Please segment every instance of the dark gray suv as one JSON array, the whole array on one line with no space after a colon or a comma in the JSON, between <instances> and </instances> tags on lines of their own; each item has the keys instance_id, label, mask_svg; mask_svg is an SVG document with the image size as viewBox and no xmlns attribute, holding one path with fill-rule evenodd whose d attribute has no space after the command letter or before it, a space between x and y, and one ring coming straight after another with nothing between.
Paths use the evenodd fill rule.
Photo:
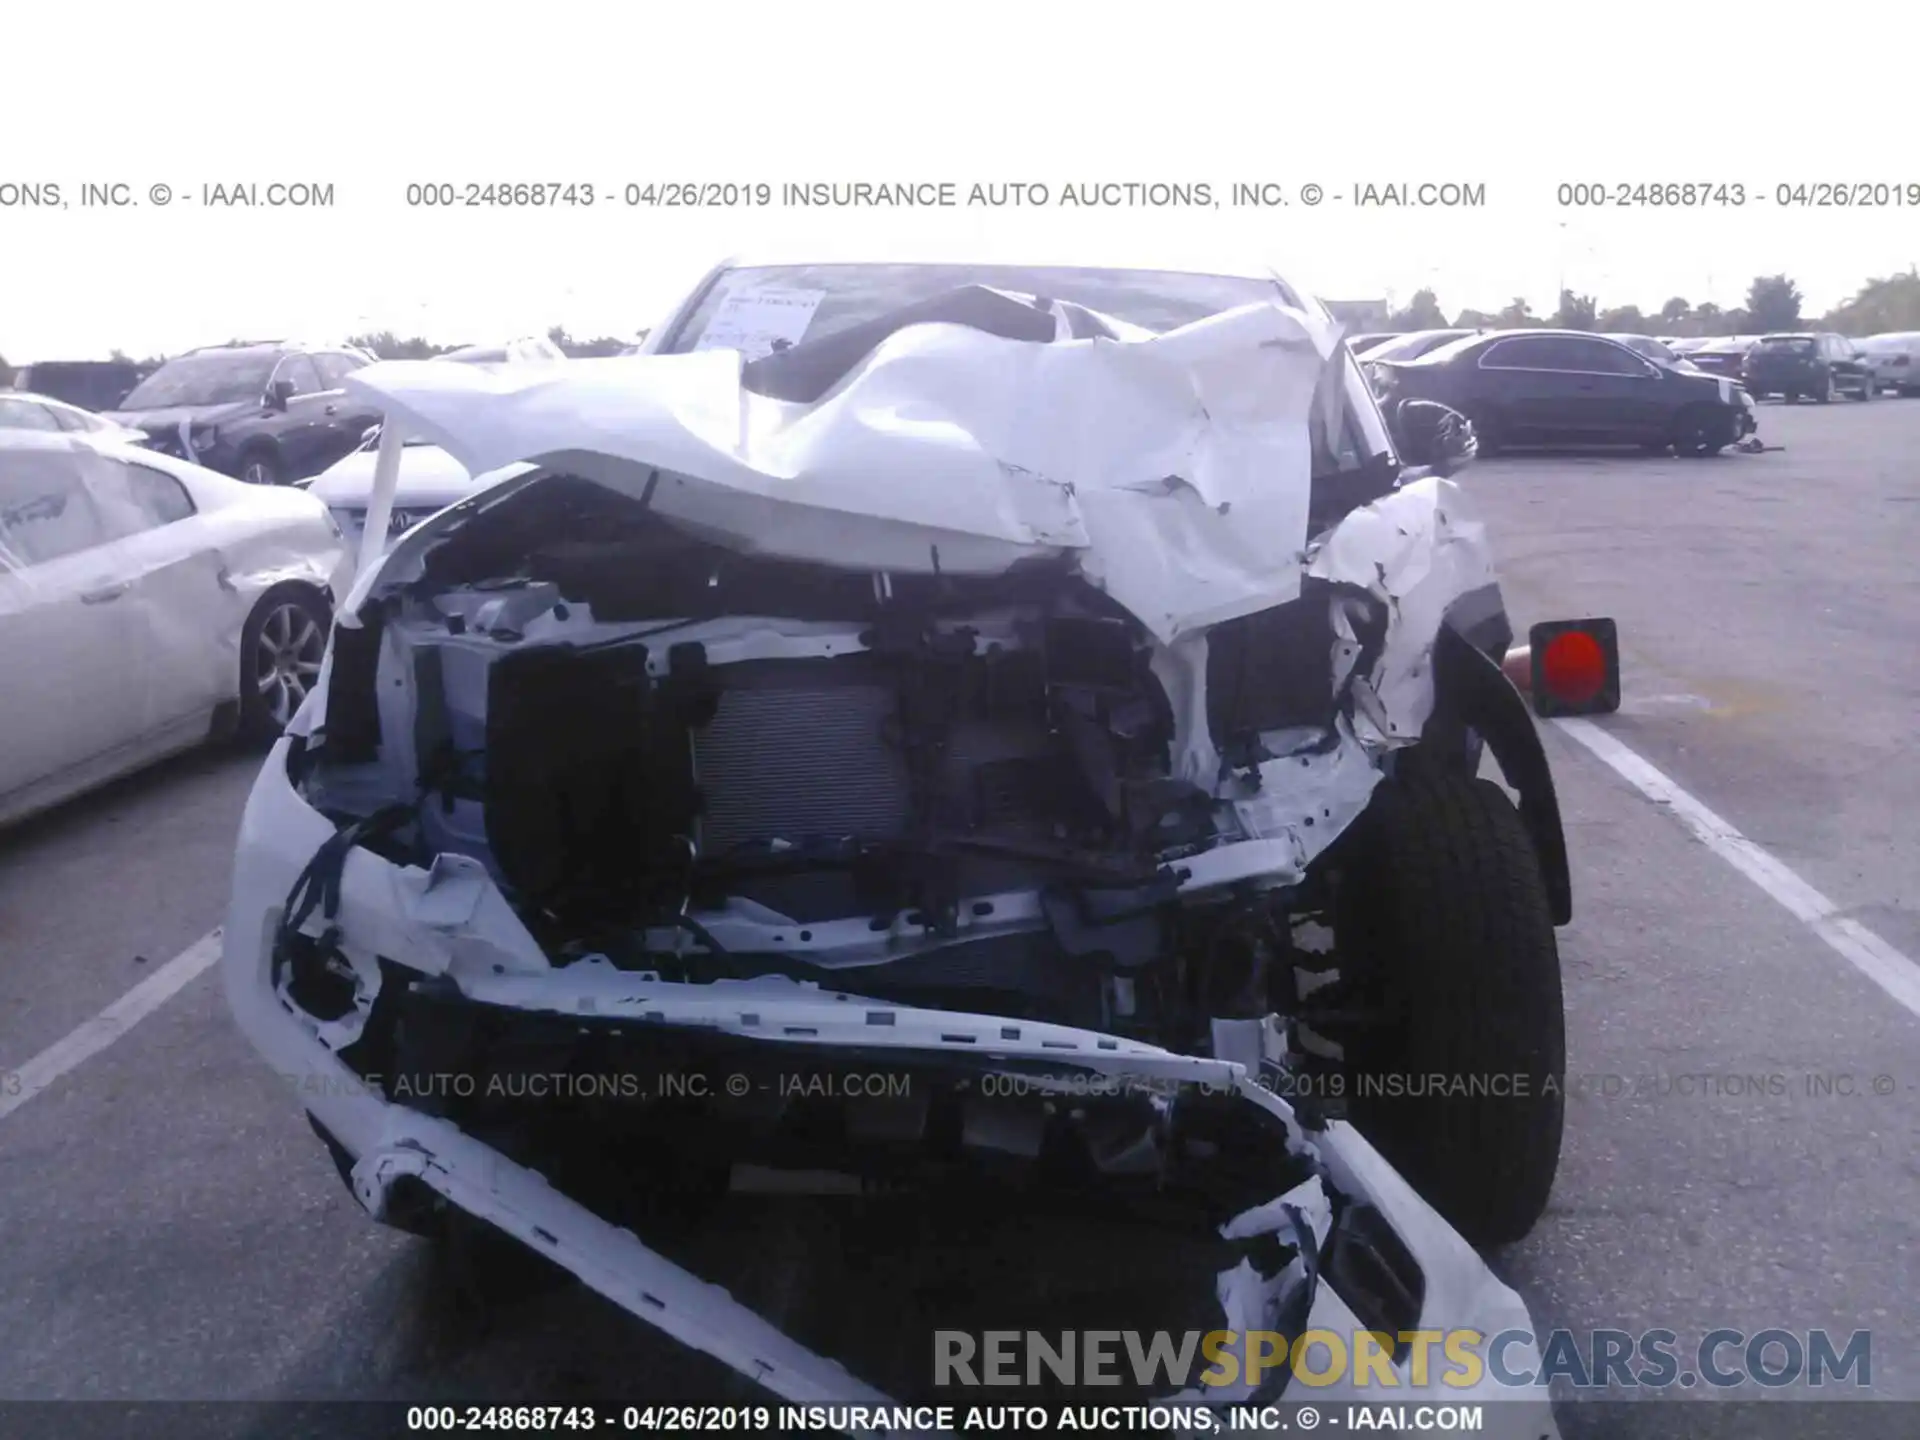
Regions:
<instances>
[{"instance_id":1,"label":"dark gray suv","mask_svg":"<svg viewBox=\"0 0 1920 1440\"><path fill-rule=\"evenodd\" d=\"M1763 336L1748 353L1743 364L1743 381L1755 399L1774 393L1793 403L1805 396L1825 404L1843 394L1862 401L1873 400L1876 388L1873 368L1865 355L1847 337L1834 333L1777 333Z\"/></svg>"},{"instance_id":2,"label":"dark gray suv","mask_svg":"<svg viewBox=\"0 0 1920 1440\"><path fill-rule=\"evenodd\" d=\"M107 418L147 433L151 447L253 484L284 484L317 474L356 448L381 415L371 403L345 392L344 376L373 360L366 352L346 346L311 346L280 342L206 347L171 358L136 386Z\"/></svg>"}]
</instances>

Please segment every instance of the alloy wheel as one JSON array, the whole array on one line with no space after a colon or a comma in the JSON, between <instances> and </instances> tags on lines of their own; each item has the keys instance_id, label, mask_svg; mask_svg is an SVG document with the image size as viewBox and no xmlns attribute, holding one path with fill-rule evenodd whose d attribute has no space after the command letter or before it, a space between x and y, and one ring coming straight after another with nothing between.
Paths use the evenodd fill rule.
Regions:
<instances>
[{"instance_id":1,"label":"alloy wheel","mask_svg":"<svg viewBox=\"0 0 1920 1440\"><path fill-rule=\"evenodd\" d=\"M326 635L311 615L300 605L287 600L269 612L260 627L254 656L256 689L276 724L282 727L289 722L317 680L324 654Z\"/></svg>"}]
</instances>

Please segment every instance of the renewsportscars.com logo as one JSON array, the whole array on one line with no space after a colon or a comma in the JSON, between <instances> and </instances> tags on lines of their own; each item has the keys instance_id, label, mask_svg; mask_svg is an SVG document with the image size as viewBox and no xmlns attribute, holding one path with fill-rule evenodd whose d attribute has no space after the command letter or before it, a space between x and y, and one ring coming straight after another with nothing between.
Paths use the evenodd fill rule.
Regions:
<instances>
[{"instance_id":1,"label":"renewsportscars.com logo","mask_svg":"<svg viewBox=\"0 0 1920 1440\"><path fill-rule=\"evenodd\" d=\"M1300 1385L1388 1389L1439 1386L1465 1390L1486 1384L1531 1391L1557 1384L1577 1389L1758 1388L1871 1386L1871 1332L1852 1331L1841 1344L1826 1330L1799 1332L1776 1328L1751 1333L1723 1327L1685 1344L1673 1330L1548 1332L1535 1360L1535 1333L1516 1329L1489 1335L1471 1329L1340 1332L1316 1328L1294 1335L1271 1331L934 1332L934 1384L941 1387L1087 1386L1256 1387L1282 1373Z\"/></svg>"}]
</instances>

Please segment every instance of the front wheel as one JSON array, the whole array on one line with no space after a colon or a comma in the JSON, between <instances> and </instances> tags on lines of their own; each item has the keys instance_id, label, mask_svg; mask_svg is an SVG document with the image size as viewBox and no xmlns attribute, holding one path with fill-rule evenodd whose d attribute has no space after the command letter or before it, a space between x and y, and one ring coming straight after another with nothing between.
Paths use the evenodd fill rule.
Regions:
<instances>
[{"instance_id":1,"label":"front wheel","mask_svg":"<svg viewBox=\"0 0 1920 1440\"><path fill-rule=\"evenodd\" d=\"M1681 412L1675 421L1671 441L1675 454L1685 457L1702 457L1716 454L1730 442L1726 426L1716 413L1705 407L1695 407Z\"/></svg>"},{"instance_id":2,"label":"front wheel","mask_svg":"<svg viewBox=\"0 0 1920 1440\"><path fill-rule=\"evenodd\" d=\"M1815 395L1816 401L1821 404L1830 404L1836 397L1836 389L1833 377L1830 372Z\"/></svg>"},{"instance_id":3,"label":"front wheel","mask_svg":"<svg viewBox=\"0 0 1920 1440\"><path fill-rule=\"evenodd\" d=\"M248 452L242 461L238 478L245 483L257 485L277 485L282 483L282 468L278 459L272 452L262 449L257 449Z\"/></svg>"},{"instance_id":4,"label":"front wheel","mask_svg":"<svg viewBox=\"0 0 1920 1440\"><path fill-rule=\"evenodd\" d=\"M1345 986L1375 1020L1355 1031L1345 1050L1349 1112L1355 1124L1436 1209L1476 1247L1511 1243L1527 1235L1546 1208L1557 1170L1563 1129L1566 1044L1560 964L1546 884L1528 832L1505 792L1492 782L1456 772L1424 770L1383 781L1357 829L1355 857L1340 878L1335 917L1336 951Z\"/></svg>"},{"instance_id":5,"label":"front wheel","mask_svg":"<svg viewBox=\"0 0 1920 1440\"><path fill-rule=\"evenodd\" d=\"M278 737L317 681L331 623L329 609L320 595L304 586L286 585L271 590L257 603L242 632L241 734L250 741L265 742Z\"/></svg>"},{"instance_id":6,"label":"front wheel","mask_svg":"<svg viewBox=\"0 0 1920 1440\"><path fill-rule=\"evenodd\" d=\"M1877 382L1868 379L1862 386L1854 398L1861 402L1870 402L1875 399L1875 394Z\"/></svg>"}]
</instances>

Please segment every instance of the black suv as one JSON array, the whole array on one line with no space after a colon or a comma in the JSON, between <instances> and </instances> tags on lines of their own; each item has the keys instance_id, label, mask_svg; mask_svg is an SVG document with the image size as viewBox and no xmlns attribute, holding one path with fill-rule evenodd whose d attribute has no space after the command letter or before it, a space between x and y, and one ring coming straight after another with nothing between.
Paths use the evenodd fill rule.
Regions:
<instances>
[{"instance_id":1,"label":"black suv","mask_svg":"<svg viewBox=\"0 0 1920 1440\"><path fill-rule=\"evenodd\" d=\"M260 343L201 348L168 360L132 390L109 417L148 433L152 447L251 483L283 484L316 474L359 446L368 427L380 421L378 407L343 390L343 377L374 358L350 347Z\"/></svg>"},{"instance_id":2,"label":"black suv","mask_svg":"<svg viewBox=\"0 0 1920 1440\"><path fill-rule=\"evenodd\" d=\"M1479 334L1445 345L1416 360L1364 364L1387 400L1431 399L1461 412L1471 420L1483 453L1504 445L1549 444L1559 442L1630 444L1687 455L1710 455L1752 434L1756 427L1750 397L1738 382L1684 370L1645 356L1609 336L1574 331L1522 330Z\"/></svg>"},{"instance_id":3,"label":"black suv","mask_svg":"<svg viewBox=\"0 0 1920 1440\"><path fill-rule=\"evenodd\" d=\"M1823 404L1844 393L1864 402L1874 399L1876 383L1871 362L1846 337L1832 333L1780 333L1763 336L1747 354L1743 368L1744 383L1756 398L1776 393L1791 403L1806 395Z\"/></svg>"}]
</instances>

